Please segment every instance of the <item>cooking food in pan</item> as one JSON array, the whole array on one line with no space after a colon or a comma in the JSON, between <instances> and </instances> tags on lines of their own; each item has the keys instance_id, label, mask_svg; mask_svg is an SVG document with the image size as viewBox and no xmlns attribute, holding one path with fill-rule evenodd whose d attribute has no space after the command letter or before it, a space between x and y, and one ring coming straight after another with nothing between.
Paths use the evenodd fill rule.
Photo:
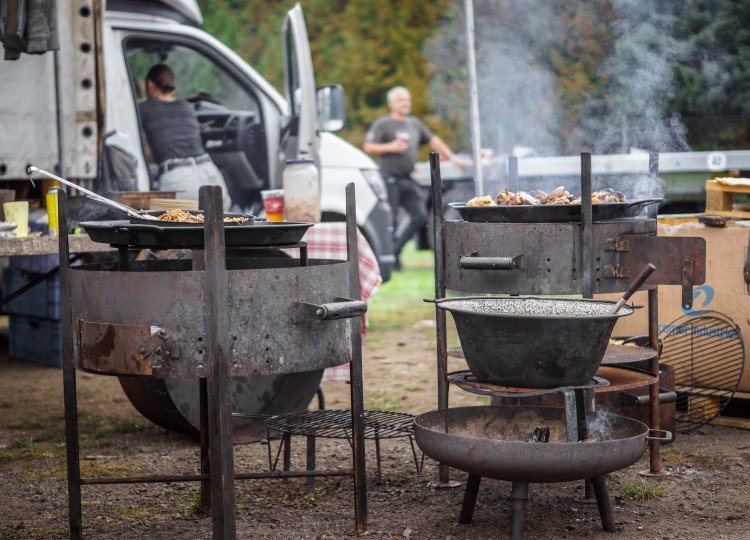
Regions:
<instances>
[{"instance_id":1,"label":"cooking food in pan","mask_svg":"<svg viewBox=\"0 0 750 540\"><path fill-rule=\"evenodd\" d=\"M158 216L157 220L160 221L187 223L205 223L204 214L200 213L192 213L178 209L171 209ZM245 216L232 216L228 217L224 217L223 221L227 223L243 223L249 220L249 218Z\"/></svg>"},{"instance_id":2,"label":"cooking food in pan","mask_svg":"<svg viewBox=\"0 0 750 540\"><path fill-rule=\"evenodd\" d=\"M581 199L570 194L562 185L551 192L547 193L541 190L535 190L528 193L524 191L510 192L506 189L497 194L494 198L488 195L473 198L466 203L466 207L503 206L512 206L529 205L533 206L542 205L581 204ZM621 203L627 202L625 194L610 188L592 192L592 204Z\"/></svg>"}]
</instances>

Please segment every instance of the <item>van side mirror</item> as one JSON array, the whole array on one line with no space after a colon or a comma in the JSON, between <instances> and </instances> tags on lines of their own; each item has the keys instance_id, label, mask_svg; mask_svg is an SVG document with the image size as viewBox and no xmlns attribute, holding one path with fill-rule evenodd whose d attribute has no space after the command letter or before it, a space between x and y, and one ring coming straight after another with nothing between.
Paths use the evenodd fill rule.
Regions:
<instances>
[{"instance_id":1,"label":"van side mirror","mask_svg":"<svg viewBox=\"0 0 750 540\"><path fill-rule=\"evenodd\" d=\"M340 130L344 127L345 117L345 104L343 88L340 84L321 86L317 88L317 95L318 113L321 131L330 132L335 132Z\"/></svg>"}]
</instances>

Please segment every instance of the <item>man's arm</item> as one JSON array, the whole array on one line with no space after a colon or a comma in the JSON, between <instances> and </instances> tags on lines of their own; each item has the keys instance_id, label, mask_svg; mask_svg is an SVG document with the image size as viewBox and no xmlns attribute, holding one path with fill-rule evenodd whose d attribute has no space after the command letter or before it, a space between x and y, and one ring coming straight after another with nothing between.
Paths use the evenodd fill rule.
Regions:
<instances>
[{"instance_id":1,"label":"man's arm","mask_svg":"<svg viewBox=\"0 0 750 540\"><path fill-rule=\"evenodd\" d=\"M378 157L387 153L404 153L408 147L408 145L405 141L397 139L386 143L380 143L365 141L363 148L364 151L369 154Z\"/></svg>"},{"instance_id":2,"label":"man's arm","mask_svg":"<svg viewBox=\"0 0 750 540\"><path fill-rule=\"evenodd\" d=\"M458 167L463 168L469 165L469 162L455 155L444 141L436 135L433 135L428 142L428 146L434 151L440 154L441 158L453 161Z\"/></svg>"}]
</instances>

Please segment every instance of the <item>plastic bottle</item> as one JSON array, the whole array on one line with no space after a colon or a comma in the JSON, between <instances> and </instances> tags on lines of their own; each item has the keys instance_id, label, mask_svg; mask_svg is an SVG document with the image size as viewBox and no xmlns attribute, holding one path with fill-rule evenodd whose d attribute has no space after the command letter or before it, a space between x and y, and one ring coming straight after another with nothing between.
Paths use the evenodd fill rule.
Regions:
<instances>
[{"instance_id":1,"label":"plastic bottle","mask_svg":"<svg viewBox=\"0 0 750 540\"><path fill-rule=\"evenodd\" d=\"M286 160L286 166L283 173L284 205L284 217L287 222L321 222L320 184L318 172L312 159Z\"/></svg>"}]
</instances>

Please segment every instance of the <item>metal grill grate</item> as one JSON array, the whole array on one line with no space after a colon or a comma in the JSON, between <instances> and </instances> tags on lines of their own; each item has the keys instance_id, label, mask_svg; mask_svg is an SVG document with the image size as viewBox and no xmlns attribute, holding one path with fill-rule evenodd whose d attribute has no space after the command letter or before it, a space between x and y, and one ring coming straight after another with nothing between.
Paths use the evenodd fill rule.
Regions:
<instances>
[{"instance_id":1,"label":"metal grill grate","mask_svg":"<svg viewBox=\"0 0 750 540\"><path fill-rule=\"evenodd\" d=\"M272 430L293 435L310 436L328 438L351 438L352 428L352 414L350 410L312 410L280 415L269 418L266 422L266 426ZM404 437L413 435L413 415L401 412L365 410L364 413L365 439L377 439Z\"/></svg>"},{"instance_id":2,"label":"metal grill grate","mask_svg":"<svg viewBox=\"0 0 750 540\"><path fill-rule=\"evenodd\" d=\"M675 368L676 389L677 393L675 431L690 431L707 423L720 414L735 394L743 373L745 352L743 340L738 326L726 316L716 311L707 311L683 316L666 326L662 334L663 347L660 361Z\"/></svg>"}]
</instances>

